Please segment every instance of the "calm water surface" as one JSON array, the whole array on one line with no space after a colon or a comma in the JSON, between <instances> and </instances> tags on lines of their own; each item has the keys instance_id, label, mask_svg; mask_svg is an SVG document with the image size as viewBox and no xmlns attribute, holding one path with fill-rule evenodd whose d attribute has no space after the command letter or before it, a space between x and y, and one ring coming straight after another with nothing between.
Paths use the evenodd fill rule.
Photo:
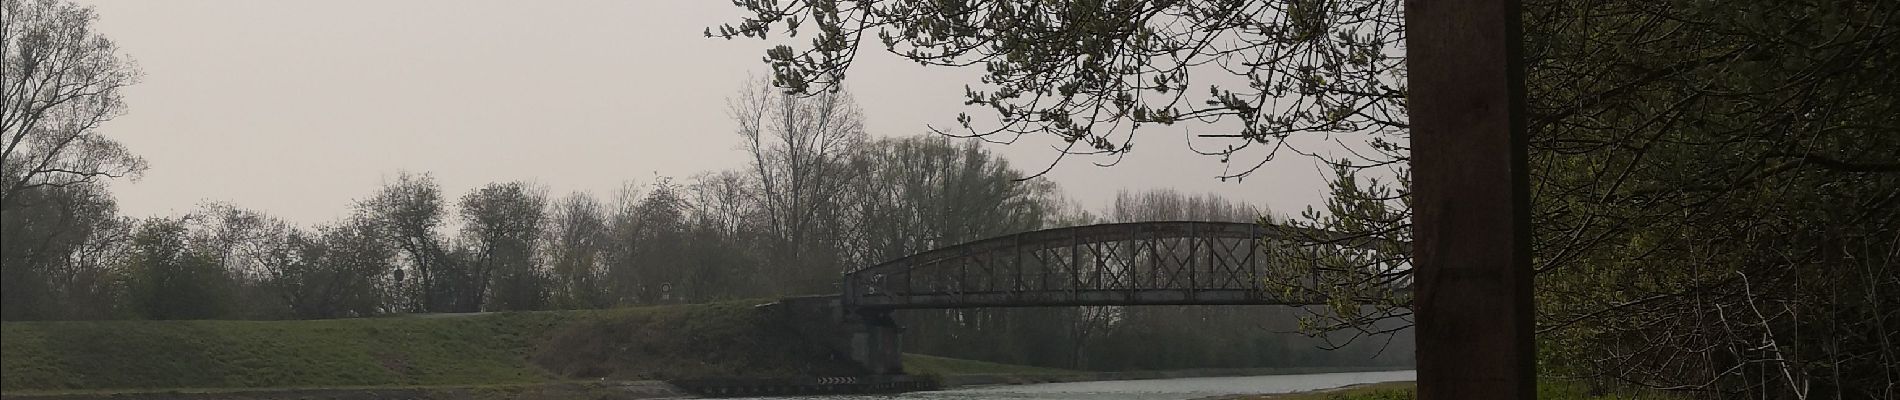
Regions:
<instances>
[{"instance_id":1,"label":"calm water surface","mask_svg":"<svg viewBox=\"0 0 1900 400\"><path fill-rule=\"evenodd\" d=\"M1354 384L1415 380L1415 370L1399 371L1241 377L1221 377L1085 382L977 387L942 391L903 393L893 395L808 397L804 399L849 399L860 400L883 399L962 400L1029 399L1036 400L1059 399L1103 399L1110 400L1157 399L1178 400L1237 394L1261 394L1294 392L1332 388ZM782 397L761 399L792 399L795 397Z\"/></svg>"}]
</instances>

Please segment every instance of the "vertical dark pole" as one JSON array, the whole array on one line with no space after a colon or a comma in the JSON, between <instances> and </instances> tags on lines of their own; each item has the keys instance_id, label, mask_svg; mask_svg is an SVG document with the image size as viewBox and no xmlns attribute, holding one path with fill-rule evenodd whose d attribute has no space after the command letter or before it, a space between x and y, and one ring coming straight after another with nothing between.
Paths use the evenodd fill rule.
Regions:
<instances>
[{"instance_id":1,"label":"vertical dark pole","mask_svg":"<svg viewBox=\"0 0 1900 400\"><path fill-rule=\"evenodd\" d=\"M1531 399L1534 395L1529 209L1519 2L1515 0L1407 0L1405 12L1409 84L1408 103L1411 126L1414 217L1415 297L1419 399L1429 400L1472 399Z\"/></svg>"}]
</instances>

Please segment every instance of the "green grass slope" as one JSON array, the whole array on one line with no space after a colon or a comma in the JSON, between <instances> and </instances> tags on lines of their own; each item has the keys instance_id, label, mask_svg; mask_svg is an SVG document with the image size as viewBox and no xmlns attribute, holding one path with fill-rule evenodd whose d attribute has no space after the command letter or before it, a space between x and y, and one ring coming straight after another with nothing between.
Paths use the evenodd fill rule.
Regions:
<instances>
[{"instance_id":1,"label":"green grass slope","mask_svg":"<svg viewBox=\"0 0 1900 400\"><path fill-rule=\"evenodd\" d=\"M754 309L751 301L719 304L648 307L595 311L504 313L462 316L403 317L304 321L141 321L27 322L0 324L0 391L14 391L452 385L530 383L580 379L669 379L714 376L788 376L850 373L850 363L832 359L822 347L798 337L772 316Z\"/></svg>"}]
</instances>

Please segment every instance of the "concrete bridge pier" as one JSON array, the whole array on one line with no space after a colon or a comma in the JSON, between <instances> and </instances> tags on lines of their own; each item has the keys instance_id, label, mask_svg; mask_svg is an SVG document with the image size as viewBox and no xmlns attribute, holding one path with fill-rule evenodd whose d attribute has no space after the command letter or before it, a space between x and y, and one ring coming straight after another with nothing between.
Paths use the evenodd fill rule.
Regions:
<instances>
[{"instance_id":1,"label":"concrete bridge pier","mask_svg":"<svg viewBox=\"0 0 1900 400\"><path fill-rule=\"evenodd\" d=\"M890 310L863 309L847 310L840 301L840 296L812 296L788 298L766 305L776 310L786 323L808 339L824 343L835 355L848 358L864 368L870 375L899 375L904 373L901 361L903 328L892 318Z\"/></svg>"},{"instance_id":2,"label":"concrete bridge pier","mask_svg":"<svg viewBox=\"0 0 1900 400\"><path fill-rule=\"evenodd\" d=\"M851 358L875 374L884 375L896 375L904 373L901 361L903 328L894 321L889 310L861 310L857 312L847 312L848 316L846 324L851 327L850 340L850 350Z\"/></svg>"}]
</instances>

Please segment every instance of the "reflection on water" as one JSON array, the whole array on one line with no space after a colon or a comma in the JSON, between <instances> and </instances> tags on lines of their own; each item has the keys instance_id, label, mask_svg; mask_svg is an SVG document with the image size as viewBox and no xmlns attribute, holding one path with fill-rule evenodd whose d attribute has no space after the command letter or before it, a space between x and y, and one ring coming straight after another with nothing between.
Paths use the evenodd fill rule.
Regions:
<instances>
[{"instance_id":1,"label":"reflection on water","mask_svg":"<svg viewBox=\"0 0 1900 400\"><path fill-rule=\"evenodd\" d=\"M1111 400L1156 399L1178 400L1237 394L1257 394L1294 392L1332 388L1354 384L1415 380L1415 371L1402 371L1238 377L1191 378L1061 383L980 387L940 391L868 396L829 396L822 399L851 399L855 400L892 399L943 400L1050 399L1107 399ZM791 399L787 398L759 398L764 399Z\"/></svg>"}]
</instances>

